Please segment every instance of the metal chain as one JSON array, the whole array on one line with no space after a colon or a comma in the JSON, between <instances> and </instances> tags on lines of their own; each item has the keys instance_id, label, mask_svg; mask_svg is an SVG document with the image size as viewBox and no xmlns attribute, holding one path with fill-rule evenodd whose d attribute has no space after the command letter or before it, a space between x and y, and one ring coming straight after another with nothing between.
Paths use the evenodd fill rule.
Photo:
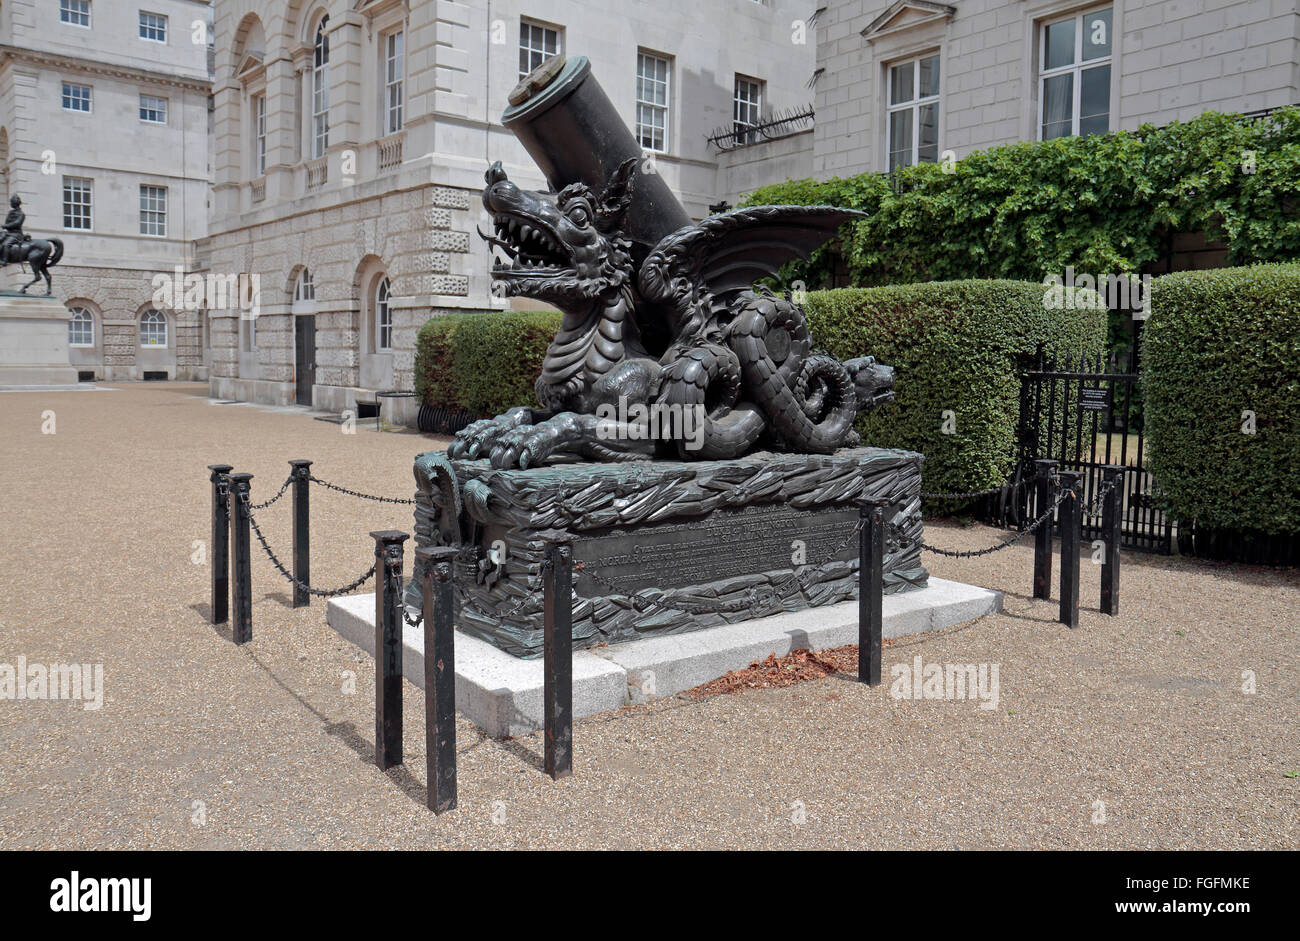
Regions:
<instances>
[{"instance_id":1,"label":"metal chain","mask_svg":"<svg viewBox=\"0 0 1300 941\"><path fill-rule=\"evenodd\" d=\"M916 544L924 550L941 556L953 558L973 558L991 554L1014 545L1039 528L1051 517L1066 497L1074 495L1072 490L1066 489L1059 492L1052 506L1026 528L1006 540L993 546L978 550L958 551L931 546L919 539ZM900 543L903 541L900 534ZM898 532L897 526L893 528Z\"/></svg>"},{"instance_id":2,"label":"metal chain","mask_svg":"<svg viewBox=\"0 0 1300 941\"><path fill-rule=\"evenodd\" d=\"M347 594L357 589L376 573L373 563L370 568L349 584L340 588L331 590L315 589L298 581L278 559L270 547L252 513L246 496L241 495L240 499L250 511L248 516L252 529L265 552L278 572L293 585L314 596L327 598Z\"/></svg>"},{"instance_id":3,"label":"metal chain","mask_svg":"<svg viewBox=\"0 0 1300 941\"><path fill-rule=\"evenodd\" d=\"M262 503L250 505L250 510L259 510L264 509L270 506L283 496L288 489L294 478L291 474L285 481L279 491L270 499Z\"/></svg>"},{"instance_id":4,"label":"metal chain","mask_svg":"<svg viewBox=\"0 0 1300 941\"><path fill-rule=\"evenodd\" d=\"M392 498L372 495L352 490L322 480L312 475L308 479L312 482L341 493L355 497L382 503L387 503L403 505L413 505L417 502L413 499Z\"/></svg>"},{"instance_id":5,"label":"metal chain","mask_svg":"<svg viewBox=\"0 0 1300 941\"><path fill-rule=\"evenodd\" d=\"M1095 495L1092 503L1087 508L1083 510L1083 515L1088 516L1095 516L1103 510L1102 504L1105 498L1115 487L1121 478L1117 477L1104 482Z\"/></svg>"}]
</instances>

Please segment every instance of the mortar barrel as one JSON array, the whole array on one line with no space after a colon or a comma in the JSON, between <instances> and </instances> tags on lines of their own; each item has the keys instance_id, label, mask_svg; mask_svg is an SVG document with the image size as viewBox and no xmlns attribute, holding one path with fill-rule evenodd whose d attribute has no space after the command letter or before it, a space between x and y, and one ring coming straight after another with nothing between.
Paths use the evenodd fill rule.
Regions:
<instances>
[{"instance_id":1,"label":"mortar barrel","mask_svg":"<svg viewBox=\"0 0 1300 941\"><path fill-rule=\"evenodd\" d=\"M643 150L596 79L587 58L555 56L533 71L512 91L501 122L515 134L555 190L579 181L599 195L614 170L630 157L638 161L631 201L624 228L631 239L646 249L654 246L662 237L693 221L659 173L643 171Z\"/></svg>"}]
</instances>

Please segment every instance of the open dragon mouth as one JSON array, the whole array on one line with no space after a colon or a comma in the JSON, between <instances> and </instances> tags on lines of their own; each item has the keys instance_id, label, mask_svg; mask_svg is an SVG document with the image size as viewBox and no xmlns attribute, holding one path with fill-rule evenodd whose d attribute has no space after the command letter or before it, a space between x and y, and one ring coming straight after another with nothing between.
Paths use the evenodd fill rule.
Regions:
<instances>
[{"instance_id":1,"label":"open dragon mouth","mask_svg":"<svg viewBox=\"0 0 1300 941\"><path fill-rule=\"evenodd\" d=\"M553 275L569 270L570 262L568 254L550 232L533 221L508 213L496 213L494 217L496 236L490 236L479 230L480 237L505 253L508 260L495 259L493 274Z\"/></svg>"}]
</instances>

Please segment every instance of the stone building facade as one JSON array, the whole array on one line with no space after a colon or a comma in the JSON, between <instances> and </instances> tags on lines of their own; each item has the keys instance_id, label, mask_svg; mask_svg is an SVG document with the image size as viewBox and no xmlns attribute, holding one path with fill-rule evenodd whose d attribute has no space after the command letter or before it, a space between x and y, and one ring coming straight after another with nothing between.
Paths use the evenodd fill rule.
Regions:
<instances>
[{"instance_id":1,"label":"stone building facade","mask_svg":"<svg viewBox=\"0 0 1300 941\"><path fill-rule=\"evenodd\" d=\"M105 0L8 0L0 6L0 197L6 210L11 193L22 196L27 229L34 237L55 236L65 243L64 261L52 270L54 292L70 309L70 360L79 373L101 379L176 378L206 380L204 320L199 310L170 310L156 303L157 278L193 270L199 263L196 247L206 231L209 185L209 86L207 59L211 10L203 0L140 0L140 4ZM30 276L11 265L3 271L3 287L19 288Z\"/></svg>"},{"instance_id":2,"label":"stone building facade","mask_svg":"<svg viewBox=\"0 0 1300 941\"><path fill-rule=\"evenodd\" d=\"M924 160L952 158L1000 144L1067 134L1103 132L1190 119L1206 111L1249 112L1300 103L1300 10L1297 0L955 0L828 0L817 20L818 73L812 166L818 177L843 176Z\"/></svg>"},{"instance_id":3,"label":"stone building facade","mask_svg":"<svg viewBox=\"0 0 1300 941\"><path fill-rule=\"evenodd\" d=\"M741 115L758 115L808 102L815 55L812 36L795 23L811 12L798 0L672 0L652 5L625 0L597 4L578 0L276 0L216 0L215 155L209 270L220 276L246 275L260 285L256 315L235 305L212 309L212 386L218 397L342 410L373 401L376 390L412 390L416 332L428 318L449 312L501 309L490 293L488 249L472 232L490 226L478 200L486 166L500 159L512 179L529 188L545 185L528 156L498 120L521 73L553 54L587 55L598 79L689 212L702 218L711 204L736 197L728 163L708 141L710 132ZM384 417L410 422L415 404L398 399L384 409ZM779 168L766 180L751 167L746 180L775 181L788 175Z\"/></svg>"}]
</instances>

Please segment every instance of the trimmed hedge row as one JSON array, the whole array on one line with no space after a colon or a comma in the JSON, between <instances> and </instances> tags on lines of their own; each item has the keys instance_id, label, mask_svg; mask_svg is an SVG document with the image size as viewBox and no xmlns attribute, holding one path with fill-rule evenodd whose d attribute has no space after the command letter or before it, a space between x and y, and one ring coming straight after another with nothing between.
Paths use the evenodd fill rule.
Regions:
<instances>
[{"instance_id":1,"label":"trimmed hedge row","mask_svg":"<svg viewBox=\"0 0 1300 941\"><path fill-rule=\"evenodd\" d=\"M1047 309L1042 284L1010 281L961 281L955 282L816 292L807 296L805 307L816 344L841 359L870 354L896 369L897 401L860 418L857 426L867 444L916 450L925 454L925 486L928 491L963 492L998 486L1012 467L1015 457L1021 371L1030 363L1040 343L1056 353L1095 356L1105 347L1105 311L1075 305L1076 309ZM516 405L538 406L532 390L546 346L558 327L559 314L533 312L444 316L428 321L419 333L415 385L426 405L464 408L477 414L492 415ZM951 410L951 433L945 433L945 411Z\"/></svg>"},{"instance_id":2,"label":"trimmed hedge row","mask_svg":"<svg viewBox=\"0 0 1300 941\"><path fill-rule=\"evenodd\" d=\"M1300 532L1300 350L1300 265L1271 265L1169 274L1153 281L1152 313L1145 328L1144 377L1149 465L1168 511L1181 521L1215 529L1279 534Z\"/></svg>"},{"instance_id":3,"label":"trimmed hedge row","mask_svg":"<svg viewBox=\"0 0 1300 941\"><path fill-rule=\"evenodd\" d=\"M946 282L813 292L804 304L816 343L840 359L869 354L896 369L896 401L859 418L856 426L867 445L910 449L924 453L924 489L929 492L973 492L997 486L1005 480L1015 461L1021 373L1030 367L1039 344L1060 355L1097 355L1105 348L1106 312L1076 303L1059 310L1046 308L1042 284L1006 280ZM948 502L941 507L952 511L958 507Z\"/></svg>"},{"instance_id":4,"label":"trimmed hedge row","mask_svg":"<svg viewBox=\"0 0 1300 941\"><path fill-rule=\"evenodd\" d=\"M491 416L516 406L540 407L533 390L546 348L560 326L561 314L547 311L444 315L430 319L418 333L415 366L415 390L424 404L462 409L478 415Z\"/></svg>"}]
</instances>

